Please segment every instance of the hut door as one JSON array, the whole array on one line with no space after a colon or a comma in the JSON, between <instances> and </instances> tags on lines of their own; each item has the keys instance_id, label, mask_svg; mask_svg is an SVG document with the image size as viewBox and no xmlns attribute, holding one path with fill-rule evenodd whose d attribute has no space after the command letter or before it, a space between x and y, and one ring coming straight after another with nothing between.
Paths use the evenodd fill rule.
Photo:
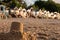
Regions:
<instances>
[{"instance_id":1,"label":"hut door","mask_svg":"<svg viewBox=\"0 0 60 40\"><path fill-rule=\"evenodd\" d=\"M1 11L3 11L3 7L1 7Z\"/></svg>"}]
</instances>

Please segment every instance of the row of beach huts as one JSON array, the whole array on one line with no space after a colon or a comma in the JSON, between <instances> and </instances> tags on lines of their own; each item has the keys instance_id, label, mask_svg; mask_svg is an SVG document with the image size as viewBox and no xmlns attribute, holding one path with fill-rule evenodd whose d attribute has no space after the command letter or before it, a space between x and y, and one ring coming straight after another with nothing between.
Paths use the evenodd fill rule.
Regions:
<instances>
[{"instance_id":1,"label":"row of beach huts","mask_svg":"<svg viewBox=\"0 0 60 40\"><path fill-rule=\"evenodd\" d=\"M39 18L52 19L60 19L60 13L58 12L52 12L45 10L38 9L40 10L37 11L33 9L35 8L30 7L32 8L26 9L21 7L19 8L15 7L14 9L8 9L4 7L6 6L0 5L0 18L10 18L15 17L20 18L18 17L26 18L30 18L31 17L35 18Z\"/></svg>"}]
</instances>

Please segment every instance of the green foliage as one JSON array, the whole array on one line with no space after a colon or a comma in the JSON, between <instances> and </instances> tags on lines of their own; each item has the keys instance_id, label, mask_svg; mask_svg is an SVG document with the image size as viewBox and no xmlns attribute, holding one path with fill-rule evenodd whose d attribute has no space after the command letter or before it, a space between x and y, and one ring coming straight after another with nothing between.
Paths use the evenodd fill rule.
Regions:
<instances>
[{"instance_id":1,"label":"green foliage","mask_svg":"<svg viewBox=\"0 0 60 40\"><path fill-rule=\"evenodd\" d=\"M33 10L38 10L39 9L38 6L33 5L31 6L35 9Z\"/></svg>"},{"instance_id":2,"label":"green foliage","mask_svg":"<svg viewBox=\"0 0 60 40\"><path fill-rule=\"evenodd\" d=\"M56 12L60 12L60 4L58 4L52 1L53 0L50 0L46 1L36 1L34 5L36 6L34 7L38 6L39 9L43 9L53 12L58 11Z\"/></svg>"},{"instance_id":3,"label":"green foliage","mask_svg":"<svg viewBox=\"0 0 60 40\"><path fill-rule=\"evenodd\" d=\"M6 6L11 8L18 7L18 8L21 7L26 7L26 3L23 3L22 5L22 0L5 0L1 2L0 3L1 4L2 4Z\"/></svg>"}]
</instances>

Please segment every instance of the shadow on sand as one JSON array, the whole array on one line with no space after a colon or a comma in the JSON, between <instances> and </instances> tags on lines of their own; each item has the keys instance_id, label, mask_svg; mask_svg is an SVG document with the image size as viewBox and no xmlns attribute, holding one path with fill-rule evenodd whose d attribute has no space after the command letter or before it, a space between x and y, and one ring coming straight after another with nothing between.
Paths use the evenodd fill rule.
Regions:
<instances>
[{"instance_id":1,"label":"shadow on sand","mask_svg":"<svg viewBox=\"0 0 60 40\"><path fill-rule=\"evenodd\" d=\"M0 33L0 40L22 40L22 34L23 33L19 32L20 27L20 23L18 22L12 22L10 32L8 33Z\"/></svg>"}]
</instances>

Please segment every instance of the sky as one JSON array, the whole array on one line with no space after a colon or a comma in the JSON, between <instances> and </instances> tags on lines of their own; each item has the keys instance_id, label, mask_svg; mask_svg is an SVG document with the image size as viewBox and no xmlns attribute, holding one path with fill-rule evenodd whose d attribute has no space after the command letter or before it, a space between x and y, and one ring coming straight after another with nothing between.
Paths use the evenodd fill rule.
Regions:
<instances>
[{"instance_id":1,"label":"sky","mask_svg":"<svg viewBox=\"0 0 60 40\"><path fill-rule=\"evenodd\" d=\"M52 0L55 2L60 4L60 0Z\"/></svg>"},{"instance_id":2,"label":"sky","mask_svg":"<svg viewBox=\"0 0 60 40\"><path fill-rule=\"evenodd\" d=\"M33 5L36 0L23 0L26 2L27 6L32 5Z\"/></svg>"},{"instance_id":3,"label":"sky","mask_svg":"<svg viewBox=\"0 0 60 40\"><path fill-rule=\"evenodd\" d=\"M26 2L27 6L32 5L34 4L36 0L23 0ZM55 1L53 2L60 3L60 0L52 0Z\"/></svg>"}]
</instances>

